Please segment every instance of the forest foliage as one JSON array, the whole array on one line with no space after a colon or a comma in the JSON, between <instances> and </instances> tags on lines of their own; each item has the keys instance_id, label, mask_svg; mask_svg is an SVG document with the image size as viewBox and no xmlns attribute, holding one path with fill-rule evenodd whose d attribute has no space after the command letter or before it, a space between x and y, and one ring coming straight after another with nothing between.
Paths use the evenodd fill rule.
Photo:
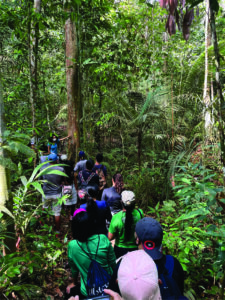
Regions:
<instances>
[{"instance_id":1,"label":"forest foliage","mask_svg":"<svg viewBox=\"0 0 225 300\"><path fill-rule=\"evenodd\" d=\"M211 13L215 16L215 26L205 30L206 10L206 1L186 1L102 0L40 1L40 13L34 8L35 1L14 0L7 1L1 0L0 5L1 16L0 21L0 135L0 172L5 176L7 183L7 202L3 201L3 180L0 184L0 250L0 292L7 300L14 294L20 299L49 299L50 295L60 298L61 292L65 287L68 274L65 267L69 230L62 242L55 238L51 222L39 229L37 216L42 216L41 205L42 188L38 173L40 168L38 158L45 147L52 132L56 132L60 137L66 136L70 127L69 116L66 60L70 60L76 71L77 109L79 138L75 133L73 139L81 146L70 155L75 162L78 150L84 150L88 157L94 158L97 152L104 153L104 163L107 167L109 186L113 174L118 171L123 174L126 187L134 191L140 207L160 221L164 230L164 249L178 258L186 272L185 293L189 299L224 299L225 275L225 230L224 223L225 205L223 149L224 141L224 102L218 92L218 74L224 97L225 73L225 9L223 1L210 0ZM77 59L66 58L65 22L71 19L76 31ZM20 249L3 257L3 246L14 244L20 239ZM67 141L61 144L61 152L66 153L71 142ZM30 140L35 137L37 152L30 149ZM217 33L218 49L215 49L213 30ZM202 96L205 87L209 97L209 103ZM210 127L206 127L206 111L210 116ZM206 64L208 68L207 86L204 87ZM219 73L217 57L219 52L220 67ZM208 48L204 42L208 33Z\"/></svg>"}]
</instances>

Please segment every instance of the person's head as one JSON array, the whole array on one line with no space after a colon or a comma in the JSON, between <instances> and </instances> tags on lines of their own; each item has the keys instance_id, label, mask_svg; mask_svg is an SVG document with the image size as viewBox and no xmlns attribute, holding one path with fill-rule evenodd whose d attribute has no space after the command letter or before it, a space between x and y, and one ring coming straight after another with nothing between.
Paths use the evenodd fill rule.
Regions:
<instances>
[{"instance_id":1,"label":"person's head","mask_svg":"<svg viewBox=\"0 0 225 300\"><path fill-rule=\"evenodd\" d=\"M135 250L137 251L128 252L123 258L120 265L118 272L118 282L121 294L124 300L160 300L161 298L160 291L158 283L158 275L157 268L154 262L150 256L142 250Z\"/></svg>"},{"instance_id":2,"label":"person's head","mask_svg":"<svg viewBox=\"0 0 225 300\"><path fill-rule=\"evenodd\" d=\"M128 191L126 190L122 192L121 195L121 200L124 208L126 209L130 207L135 205L135 195L132 191Z\"/></svg>"},{"instance_id":3,"label":"person's head","mask_svg":"<svg viewBox=\"0 0 225 300\"><path fill-rule=\"evenodd\" d=\"M98 153L96 156L96 161L100 164L103 160L103 154L102 153Z\"/></svg>"},{"instance_id":4,"label":"person's head","mask_svg":"<svg viewBox=\"0 0 225 300\"><path fill-rule=\"evenodd\" d=\"M120 196L124 188L123 176L119 173L117 173L113 175L112 180L113 186L115 187L116 191Z\"/></svg>"},{"instance_id":5,"label":"person's head","mask_svg":"<svg viewBox=\"0 0 225 300\"><path fill-rule=\"evenodd\" d=\"M49 162L53 164L56 163L58 158L56 154L55 153L51 153L53 154L48 155L48 158Z\"/></svg>"},{"instance_id":6,"label":"person's head","mask_svg":"<svg viewBox=\"0 0 225 300\"><path fill-rule=\"evenodd\" d=\"M86 242L88 238L92 236L93 234L93 226L92 222L93 222L89 215L86 211L80 211L73 217L71 227L72 227L72 231L73 239L75 239L81 242Z\"/></svg>"},{"instance_id":7,"label":"person's head","mask_svg":"<svg viewBox=\"0 0 225 300\"><path fill-rule=\"evenodd\" d=\"M78 155L80 160L83 160L85 156L85 152L83 151L79 151L79 154Z\"/></svg>"},{"instance_id":8,"label":"person's head","mask_svg":"<svg viewBox=\"0 0 225 300\"><path fill-rule=\"evenodd\" d=\"M88 159L90 160L87 160L86 165L86 169L90 171L93 169L94 165L94 163L92 159Z\"/></svg>"},{"instance_id":9,"label":"person's head","mask_svg":"<svg viewBox=\"0 0 225 300\"><path fill-rule=\"evenodd\" d=\"M90 197L91 198L96 200L98 196L98 189L97 185L93 185L95 186L90 186L88 189L88 194Z\"/></svg>"},{"instance_id":10,"label":"person's head","mask_svg":"<svg viewBox=\"0 0 225 300\"><path fill-rule=\"evenodd\" d=\"M162 250L163 231L159 222L156 220L150 217L145 217L137 222L135 229L136 238L136 242L137 244L141 244L145 252L151 256L153 260L157 260L163 257Z\"/></svg>"}]
</instances>

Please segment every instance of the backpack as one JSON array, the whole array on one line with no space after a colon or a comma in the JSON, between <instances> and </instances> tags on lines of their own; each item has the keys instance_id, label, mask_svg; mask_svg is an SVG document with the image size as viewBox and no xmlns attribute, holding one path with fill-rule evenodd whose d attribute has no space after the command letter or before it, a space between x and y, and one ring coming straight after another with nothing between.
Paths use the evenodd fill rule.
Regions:
<instances>
[{"instance_id":1,"label":"backpack","mask_svg":"<svg viewBox=\"0 0 225 300\"><path fill-rule=\"evenodd\" d=\"M91 262L88 269L87 278L87 283L85 284L88 297L92 297L104 295L104 289L108 288L111 277L108 273L96 260L96 258L99 246L100 241L100 237L98 234L98 244L95 256L95 259L92 258L90 253L87 252L82 248L78 241L77 242L77 243L83 252L90 258ZM87 243L87 247L89 251L90 252L90 251ZM83 279L84 283L86 282Z\"/></svg>"},{"instance_id":2,"label":"backpack","mask_svg":"<svg viewBox=\"0 0 225 300\"><path fill-rule=\"evenodd\" d=\"M95 172L99 177L99 190L103 190L105 188L106 184L106 179L103 169L104 165L100 165L102 166L99 168L94 167Z\"/></svg>"},{"instance_id":3,"label":"backpack","mask_svg":"<svg viewBox=\"0 0 225 300\"><path fill-rule=\"evenodd\" d=\"M79 174L81 181L81 189L78 190L78 195L80 199L84 199L86 197L87 193L87 188L90 181L94 176L95 174L93 171L89 176L85 182L82 171L80 171Z\"/></svg>"},{"instance_id":4,"label":"backpack","mask_svg":"<svg viewBox=\"0 0 225 300\"><path fill-rule=\"evenodd\" d=\"M183 296L176 282L172 277L174 268L174 260L173 256L169 255L166 255L166 262L164 268L163 273L159 274L159 279L160 279L162 283L160 286L160 291L162 299L163 300L183 300L187 299L188 300L185 296Z\"/></svg>"}]
</instances>

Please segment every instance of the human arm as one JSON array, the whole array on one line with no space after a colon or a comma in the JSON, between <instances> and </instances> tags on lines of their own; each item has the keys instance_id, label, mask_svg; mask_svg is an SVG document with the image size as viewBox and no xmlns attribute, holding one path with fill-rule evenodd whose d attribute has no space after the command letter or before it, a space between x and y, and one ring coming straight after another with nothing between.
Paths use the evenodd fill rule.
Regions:
<instances>
[{"instance_id":1,"label":"human arm","mask_svg":"<svg viewBox=\"0 0 225 300\"><path fill-rule=\"evenodd\" d=\"M50 145L49 144L47 145L48 149L48 154L50 154Z\"/></svg>"},{"instance_id":2,"label":"human arm","mask_svg":"<svg viewBox=\"0 0 225 300\"><path fill-rule=\"evenodd\" d=\"M114 270L114 269L116 266L116 258L114 250L110 242L107 243L109 243L108 250L108 263L112 270Z\"/></svg>"},{"instance_id":3,"label":"human arm","mask_svg":"<svg viewBox=\"0 0 225 300\"><path fill-rule=\"evenodd\" d=\"M112 240L115 239L115 234L108 232L108 238L110 242Z\"/></svg>"},{"instance_id":4,"label":"human arm","mask_svg":"<svg viewBox=\"0 0 225 300\"><path fill-rule=\"evenodd\" d=\"M66 139L71 138L71 136L69 134L68 136L63 138L59 139L59 141L62 141Z\"/></svg>"},{"instance_id":5,"label":"human arm","mask_svg":"<svg viewBox=\"0 0 225 300\"><path fill-rule=\"evenodd\" d=\"M78 189L78 183L77 178L77 174L75 171L74 176L74 184L77 191Z\"/></svg>"}]
</instances>

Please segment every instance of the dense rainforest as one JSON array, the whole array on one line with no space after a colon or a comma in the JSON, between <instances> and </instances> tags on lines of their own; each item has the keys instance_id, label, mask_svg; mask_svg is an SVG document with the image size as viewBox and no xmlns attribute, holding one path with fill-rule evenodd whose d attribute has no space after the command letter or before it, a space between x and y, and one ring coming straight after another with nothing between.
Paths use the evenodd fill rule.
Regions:
<instances>
[{"instance_id":1,"label":"dense rainforest","mask_svg":"<svg viewBox=\"0 0 225 300\"><path fill-rule=\"evenodd\" d=\"M94 159L97 153L103 153L108 173L107 180L110 187L112 175L119 171L123 176L126 187L135 193L138 207L142 208L145 214L154 217L162 224L164 232L163 251L178 258L185 272L185 295L190 299L224 299L225 277L225 108L225 0L29 0L0 0L0 232L0 299L62 299L71 274L67 266L67 248L71 235L69 223L65 221L67 212L63 212L63 238L57 239L54 234L52 221L40 227L39 220L44 213L41 209L42 185L39 158L46 150L48 140L54 132L59 138L71 137L60 142L60 153L65 154L75 163L78 159L78 151L83 150L88 158Z\"/></svg>"}]
</instances>

